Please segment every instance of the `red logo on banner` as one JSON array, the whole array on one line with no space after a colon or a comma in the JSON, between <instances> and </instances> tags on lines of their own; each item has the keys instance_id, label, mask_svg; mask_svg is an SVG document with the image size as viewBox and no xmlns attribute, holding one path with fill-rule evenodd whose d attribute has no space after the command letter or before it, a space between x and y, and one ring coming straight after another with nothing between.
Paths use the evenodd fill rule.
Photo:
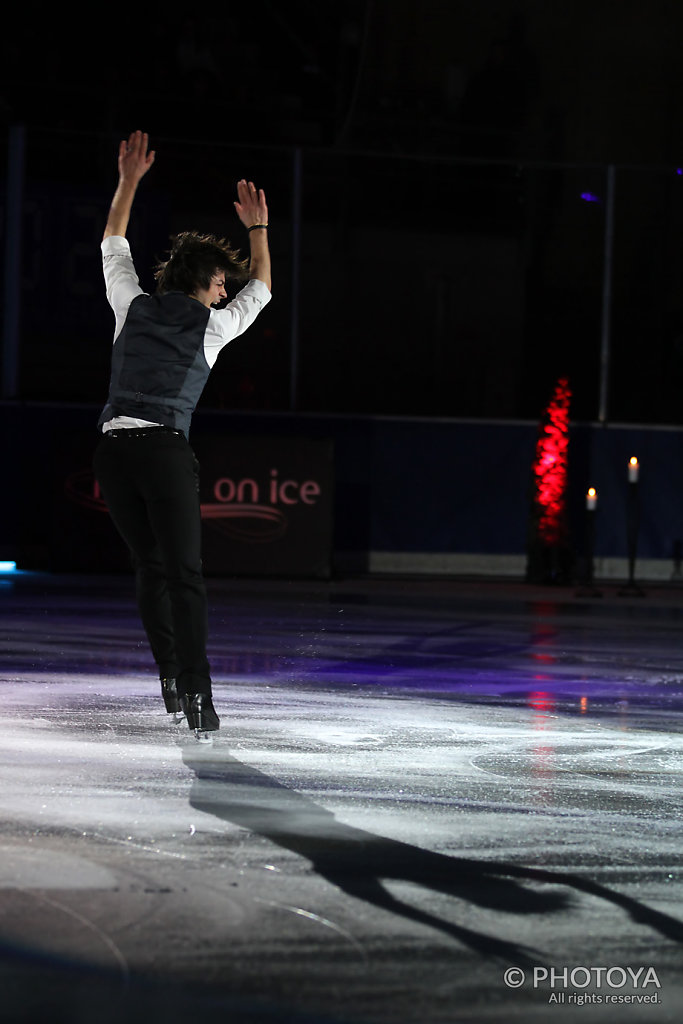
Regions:
<instances>
[{"instance_id":1,"label":"red logo on banner","mask_svg":"<svg viewBox=\"0 0 683 1024\"><path fill-rule=\"evenodd\" d=\"M321 486L314 480L298 481L290 479L281 480L277 469L271 469L269 482L261 488L255 479L247 478L235 481L227 477L218 478L213 487L213 494L217 501L200 504L201 517L222 532L242 541L261 543L278 539L286 533L288 526L286 508L301 505L314 506L321 494ZM89 469L69 474L65 481L65 495L79 506L99 512L109 511L97 483Z\"/></svg>"}]
</instances>

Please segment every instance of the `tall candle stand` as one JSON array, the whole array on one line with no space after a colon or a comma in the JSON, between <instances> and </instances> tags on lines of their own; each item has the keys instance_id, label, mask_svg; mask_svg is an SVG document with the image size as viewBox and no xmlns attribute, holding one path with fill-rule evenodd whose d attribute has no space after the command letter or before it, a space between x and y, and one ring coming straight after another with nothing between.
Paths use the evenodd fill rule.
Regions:
<instances>
[{"instance_id":1,"label":"tall candle stand","mask_svg":"<svg viewBox=\"0 0 683 1024\"><path fill-rule=\"evenodd\" d=\"M594 557L595 535L595 518L597 510L597 494L594 488L590 488L586 496L585 518L584 522L585 558L585 578L576 593L576 597L603 597L602 592L594 586Z\"/></svg>"},{"instance_id":2,"label":"tall candle stand","mask_svg":"<svg viewBox=\"0 0 683 1024\"><path fill-rule=\"evenodd\" d=\"M634 457L630 459L628 470L627 517L627 541L629 573L627 582L618 592L618 596L629 596L644 597L645 593L635 581L635 567L639 526L639 464L637 459Z\"/></svg>"}]
</instances>

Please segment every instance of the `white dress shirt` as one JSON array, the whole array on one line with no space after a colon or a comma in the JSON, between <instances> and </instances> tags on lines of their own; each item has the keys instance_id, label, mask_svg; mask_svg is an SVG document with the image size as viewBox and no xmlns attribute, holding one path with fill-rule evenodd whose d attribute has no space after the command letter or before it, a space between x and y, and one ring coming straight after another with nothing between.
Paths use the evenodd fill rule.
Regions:
<instances>
[{"instance_id":1,"label":"white dress shirt","mask_svg":"<svg viewBox=\"0 0 683 1024\"><path fill-rule=\"evenodd\" d=\"M213 367L221 350L232 340L241 334L251 325L262 308L270 301L271 293L266 284L258 279L251 279L223 309L211 308L204 338L204 355L209 366ZM108 236L101 245L107 299L115 314L114 342L124 325L130 304L135 297L144 293L140 286L127 239L122 236ZM104 423L102 429L141 427L158 424L125 416L119 416Z\"/></svg>"}]
</instances>

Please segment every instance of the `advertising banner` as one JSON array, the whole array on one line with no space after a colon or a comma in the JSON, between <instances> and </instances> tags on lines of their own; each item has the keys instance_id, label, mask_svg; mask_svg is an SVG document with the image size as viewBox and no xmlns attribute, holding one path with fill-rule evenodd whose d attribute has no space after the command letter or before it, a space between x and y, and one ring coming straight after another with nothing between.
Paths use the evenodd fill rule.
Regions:
<instances>
[{"instance_id":1,"label":"advertising banner","mask_svg":"<svg viewBox=\"0 0 683 1024\"><path fill-rule=\"evenodd\" d=\"M329 578L331 570L333 483L333 454L331 441L300 438L234 438L213 436L193 437L192 444L201 465L200 486L205 570L207 574L232 574Z\"/></svg>"},{"instance_id":2,"label":"advertising banner","mask_svg":"<svg viewBox=\"0 0 683 1024\"><path fill-rule=\"evenodd\" d=\"M200 463L200 506L202 515L204 572L207 576L238 575L330 578L332 557L333 442L303 438L241 437L206 435L192 438L192 446ZM91 434L65 438L55 456L53 470L53 511L49 543L51 568L58 571L85 572L130 571L130 558L112 524L90 464L98 436Z\"/></svg>"}]
</instances>

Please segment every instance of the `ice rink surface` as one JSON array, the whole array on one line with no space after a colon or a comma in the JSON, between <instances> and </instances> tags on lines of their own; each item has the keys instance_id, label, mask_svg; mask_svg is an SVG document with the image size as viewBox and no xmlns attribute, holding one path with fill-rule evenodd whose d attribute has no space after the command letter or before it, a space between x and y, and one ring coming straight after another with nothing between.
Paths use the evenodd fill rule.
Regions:
<instances>
[{"instance_id":1,"label":"ice rink surface","mask_svg":"<svg viewBox=\"0 0 683 1024\"><path fill-rule=\"evenodd\" d=\"M580 598L569 588L540 588L506 582L371 579L328 583L209 580L214 697L223 724L212 744L198 744L185 725L166 716L134 604L131 579L26 574L0 582L0 687L4 724L0 755L0 1020L67 1022L327 1022L432 1024L454 1021L681 1021L683 1017L683 732L683 587L645 587L645 596Z\"/></svg>"}]
</instances>

